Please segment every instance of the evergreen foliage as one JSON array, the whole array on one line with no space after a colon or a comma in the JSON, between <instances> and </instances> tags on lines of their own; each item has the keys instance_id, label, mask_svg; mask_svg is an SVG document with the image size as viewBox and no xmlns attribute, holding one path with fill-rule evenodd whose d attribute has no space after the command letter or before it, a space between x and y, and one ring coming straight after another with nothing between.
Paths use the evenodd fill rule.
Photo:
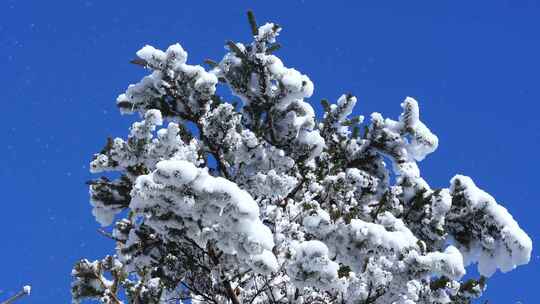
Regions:
<instances>
[{"instance_id":1,"label":"evergreen foliage","mask_svg":"<svg viewBox=\"0 0 540 304\"><path fill-rule=\"evenodd\" d=\"M102 177L89 182L93 214L102 226L112 226L112 233L102 232L116 242L115 254L96 261L80 260L73 269L72 293L74 302L90 299L109 304L178 303L188 299L193 303L344 303L356 304L469 303L483 293L488 279L497 269L506 272L529 261L532 247L531 240L504 208L466 176L456 175L448 188L432 188L422 177L417 163L436 150L439 140L421 120L417 101L408 96L401 104L403 112L397 120L384 118L378 113L371 114L369 123L361 116L351 116L357 100L352 94L344 94L334 103L322 99L324 114L319 122L307 100L315 89L309 78L293 68L287 68L274 53L281 47L275 40L282 30L278 24L268 23L258 26L253 13L247 12L253 41L248 44L230 41L226 43L228 51L219 62L206 60L210 70L187 64L187 53L178 43L163 51L145 45L132 62L149 70L150 74L118 96L117 105L123 114L141 114L141 120L133 124L127 138L108 139L104 148L94 156L90 166L93 173L117 173L117 179ZM240 106L217 95L216 86L227 86L241 102ZM477 263L481 277L464 281L465 266Z\"/></svg>"}]
</instances>

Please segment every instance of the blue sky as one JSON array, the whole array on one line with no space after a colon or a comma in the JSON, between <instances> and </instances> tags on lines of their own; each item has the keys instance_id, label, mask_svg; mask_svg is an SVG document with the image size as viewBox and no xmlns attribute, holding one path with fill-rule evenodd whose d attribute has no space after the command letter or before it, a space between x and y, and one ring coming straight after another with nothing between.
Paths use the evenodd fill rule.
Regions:
<instances>
[{"instance_id":1,"label":"blue sky","mask_svg":"<svg viewBox=\"0 0 540 304\"><path fill-rule=\"evenodd\" d=\"M18 290L25 284L33 284L33 294L20 303L69 303L70 266L80 257L99 258L112 251L113 244L95 231L98 227L91 214L85 181L91 178L86 167L93 153L100 150L107 136L125 136L133 116L120 116L115 107L115 98L130 83L137 81L145 72L128 63L138 49L146 43L162 48L179 41L189 53L189 63L201 63L204 58L220 59L224 52L223 45L226 40L246 41L250 38L245 16L246 9L253 8L259 22L274 21L285 27L280 37L283 47L278 53L287 65L306 73L315 84L314 104L324 97L333 100L346 91L358 96L357 114L369 114L375 110L395 119L400 111L399 104L406 95L419 99L423 119L440 138L440 148L420 164L423 174L433 187L445 187L455 173L471 175L478 185L489 192L510 211L534 241L540 238L538 169L540 82L540 2L534 1L307 1L215 1L161 1L157 5L150 1L48 1L2 0L0 5L0 98L2 102L0 164L1 205L0 222L0 300ZM539 246L535 242L532 263L507 274L494 274L484 298L493 303L539 303L538 280L540 276Z\"/></svg>"}]
</instances>

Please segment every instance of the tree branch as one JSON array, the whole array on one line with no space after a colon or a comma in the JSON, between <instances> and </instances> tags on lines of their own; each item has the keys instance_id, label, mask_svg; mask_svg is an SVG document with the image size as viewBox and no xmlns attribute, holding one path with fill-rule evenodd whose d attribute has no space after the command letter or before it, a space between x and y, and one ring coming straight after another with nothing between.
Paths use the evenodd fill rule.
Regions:
<instances>
[{"instance_id":1,"label":"tree branch","mask_svg":"<svg viewBox=\"0 0 540 304\"><path fill-rule=\"evenodd\" d=\"M236 294L233 289L231 284L228 278L223 275L222 276L222 282L225 288L226 294L227 292L227 297L230 299L233 304L240 304L239 300ZM208 253L210 257L216 266L219 265L219 259L216 253L211 245L209 245L208 248Z\"/></svg>"},{"instance_id":2,"label":"tree branch","mask_svg":"<svg viewBox=\"0 0 540 304\"><path fill-rule=\"evenodd\" d=\"M13 303L19 299L20 299L30 294L31 287L28 285L26 286L24 286L22 290L21 290L16 294L9 298L0 304L9 304Z\"/></svg>"}]
</instances>

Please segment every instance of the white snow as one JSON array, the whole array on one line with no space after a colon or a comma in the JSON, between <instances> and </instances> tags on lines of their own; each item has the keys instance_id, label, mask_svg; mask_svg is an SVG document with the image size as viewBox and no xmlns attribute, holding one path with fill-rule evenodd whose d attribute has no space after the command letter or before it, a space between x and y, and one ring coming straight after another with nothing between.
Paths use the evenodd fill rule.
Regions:
<instances>
[{"instance_id":1,"label":"white snow","mask_svg":"<svg viewBox=\"0 0 540 304\"><path fill-rule=\"evenodd\" d=\"M266 23L258 28L258 33L255 38L256 40L261 41L265 41L269 43L273 43L276 41L276 37L278 36L281 29L282 28L278 28L275 31L276 27L277 26L273 23Z\"/></svg>"},{"instance_id":2,"label":"white snow","mask_svg":"<svg viewBox=\"0 0 540 304\"><path fill-rule=\"evenodd\" d=\"M490 276L498 269L505 272L530 261L532 242L508 212L469 178L459 175L453 178L448 189L432 189L422 176L418 163L437 149L440 139L421 121L418 101L408 96L401 102L402 112L397 121L373 113L365 131L352 138L352 113L358 99L348 94L341 95L319 122L308 100L315 90L312 81L297 69L286 67L280 59L267 51L280 32L278 25L267 23L259 27L250 44L234 43L244 54L238 55L230 47L221 61L208 72L201 66L187 64L188 54L179 43L169 46L165 52L148 45L137 52L151 73L119 95L117 101L122 113L140 113L143 120L133 122L127 139L115 138L91 160L91 172L117 172L123 178L110 181L104 179L105 192L90 186L92 212L102 225L110 225L129 202L129 216L116 222L114 228L118 259L115 271L124 271L128 274L147 267L164 266L182 282L217 284L228 277L241 302L268 303L271 297L298 304L338 301L345 304L375 302L379 304L450 303L457 293L467 301L481 294L482 286L464 295L460 289L466 265L477 262L480 275ZM218 253L219 263L202 258L196 261L210 269L208 276L193 272L180 255L167 254L171 243L203 256ZM164 282L148 273L143 282L138 277L142 292L161 294L159 302L174 294L173 290L162 290ZM85 281L84 275L72 286L97 288L102 293L101 301L109 301L111 281L100 273L104 287L96 279ZM239 108L227 102L214 103L217 86L225 83L243 103ZM83 259L78 265L93 272L103 272L102 261L89 262ZM442 276L448 279L444 287L435 290L432 283ZM229 300L217 293L215 300L221 304ZM272 292L257 292L264 285L271 286ZM190 294L194 303L206 300ZM219 159L219 166L211 166L213 159ZM192 137L185 132L197 128ZM169 125L158 130L166 119ZM243 277L235 274L254 271ZM119 185L127 194L115 189Z\"/></svg>"},{"instance_id":3,"label":"white snow","mask_svg":"<svg viewBox=\"0 0 540 304\"><path fill-rule=\"evenodd\" d=\"M339 265L331 260L328 255L329 252L327 246L322 242L315 240L306 241L296 245L294 249L295 253L293 262L288 267L287 272L291 278L298 287L313 286L323 289L332 289L337 282Z\"/></svg>"},{"instance_id":4,"label":"white snow","mask_svg":"<svg viewBox=\"0 0 540 304\"><path fill-rule=\"evenodd\" d=\"M23 292L27 295L29 295L31 292L31 286L29 285L25 285L23 288Z\"/></svg>"},{"instance_id":5,"label":"white snow","mask_svg":"<svg viewBox=\"0 0 540 304\"><path fill-rule=\"evenodd\" d=\"M349 228L353 235L356 242L366 241L375 246L380 246L384 248L392 249L398 253L406 248L416 247L417 239L401 220L395 218L389 213L382 214L382 220L381 224L366 222L359 219L353 219L350 224ZM390 231L384 226L391 227Z\"/></svg>"},{"instance_id":6,"label":"white snow","mask_svg":"<svg viewBox=\"0 0 540 304\"><path fill-rule=\"evenodd\" d=\"M461 278L466 272L463 263L463 258L460 251L454 246L448 246L444 252L430 252L423 256L418 255L414 250L411 255L414 256L417 262L427 266L429 270L440 276L445 276L452 279L457 280Z\"/></svg>"},{"instance_id":7,"label":"white snow","mask_svg":"<svg viewBox=\"0 0 540 304\"><path fill-rule=\"evenodd\" d=\"M174 63L177 64L182 64L186 63L186 62L188 55L187 53L178 42L168 47L166 51L167 60L176 62Z\"/></svg>"},{"instance_id":8,"label":"white snow","mask_svg":"<svg viewBox=\"0 0 540 304\"><path fill-rule=\"evenodd\" d=\"M138 51L136 53L138 57L144 60L149 64L152 66L158 66L166 59L166 55L163 51L156 49L150 45L146 45Z\"/></svg>"},{"instance_id":9,"label":"white snow","mask_svg":"<svg viewBox=\"0 0 540 304\"><path fill-rule=\"evenodd\" d=\"M456 175L451 181L450 192L459 192L463 194L467 200L466 210L463 210L464 213L473 212L480 212L484 213L482 220L481 227L487 231L482 232L481 239L473 240L473 244L469 244L469 248L463 247L459 248L463 254L466 264L478 262L478 270L483 276L490 277L498 268L503 272L507 272L521 265L529 263L532 249L532 242L530 238L519 226L507 210L496 202L492 196L477 187L470 177L460 175ZM496 229L500 234L499 239L494 239L487 230L490 227Z\"/></svg>"},{"instance_id":10,"label":"white snow","mask_svg":"<svg viewBox=\"0 0 540 304\"><path fill-rule=\"evenodd\" d=\"M198 171L196 167L191 163L186 161L180 160L166 160L159 162L156 166L157 170L155 171L153 176L155 181L162 184L174 186L181 186L189 183L193 181L198 176Z\"/></svg>"},{"instance_id":11,"label":"white snow","mask_svg":"<svg viewBox=\"0 0 540 304\"><path fill-rule=\"evenodd\" d=\"M192 221L192 225L203 225L214 231L215 235L208 235L192 236L196 240L200 240L202 248L209 237L214 240L220 249L231 254L235 253L244 258L244 262L257 263L257 269L268 271L274 271L277 263L271 251L274 245L273 236L269 228L259 220L259 206L246 191L242 190L234 183L222 177L214 177L208 174L207 170L198 168L190 162L183 160L165 160L157 163L155 172L138 177L132 193L131 209L151 218L153 214L146 214L146 210L157 207L162 213L173 212L184 218L185 225ZM161 227L174 224L169 222L161 223L156 219L155 229L164 235L168 232ZM182 195L177 195L186 192L195 194L197 201L192 203L193 197Z\"/></svg>"}]
</instances>

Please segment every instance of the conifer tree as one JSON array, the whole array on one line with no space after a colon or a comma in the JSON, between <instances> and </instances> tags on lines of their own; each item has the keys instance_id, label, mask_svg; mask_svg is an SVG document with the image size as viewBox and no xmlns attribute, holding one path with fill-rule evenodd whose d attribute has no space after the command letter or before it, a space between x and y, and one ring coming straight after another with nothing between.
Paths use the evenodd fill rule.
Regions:
<instances>
[{"instance_id":1,"label":"conifer tree","mask_svg":"<svg viewBox=\"0 0 540 304\"><path fill-rule=\"evenodd\" d=\"M274 53L281 47L276 41L282 27L272 22L259 26L250 11L248 19L253 38L250 43L226 42L228 51L220 61L207 60L209 69L187 63L187 53L179 43L163 51L148 45L139 50L133 63L148 70L149 74L118 97L117 105L123 114L139 114L141 119L133 124L126 138L109 138L101 151L94 155L91 166L92 173L112 173L89 182L92 212L98 222L113 232L101 231L115 242L115 251L101 260L80 260L73 268L72 296L75 303L88 299L110 304L205 303L343 303L356 304L469 303L482 294L491 275L498 270L506 272L529 261L532 247L531 240L503 206L466 176L456 174L447 188L432 187L422 178L418 163L438 147L438 138L421 120L417 101L409 96L401 103L402 113L395 121L373 112L369 119L351 115L357 100L352 94L343 94L334 103L323 99L324 113L319 121L307 100L315 87L306 75L285 65ZM469 264L476 264L480 278L462 280ZM235 97L227 100L216 93L217 86L227 86Z\"/></svg>"}]
</instances>

